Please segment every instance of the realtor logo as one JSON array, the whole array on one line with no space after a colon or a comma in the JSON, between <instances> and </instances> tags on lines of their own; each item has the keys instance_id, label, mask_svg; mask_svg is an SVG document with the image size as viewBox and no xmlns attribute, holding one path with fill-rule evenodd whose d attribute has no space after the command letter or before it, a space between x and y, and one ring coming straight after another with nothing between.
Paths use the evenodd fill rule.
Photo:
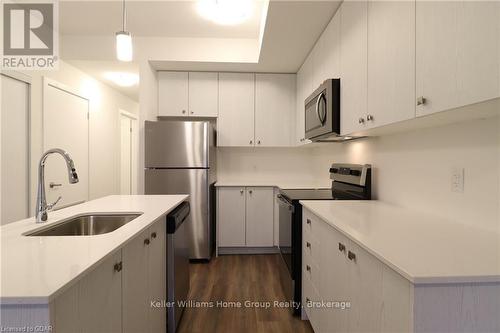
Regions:
<instances>
[{"instance_id":1,"label":"realtor logo","mask_svg":"<svg viewBox=\"0 0 500 333\"><path fill-rule=\"evenodd\" d=\"M2 2L3 33L2 66L3 69L20 69L24 70L29 69L55 69L57 64L57 41L57 3L49 1L38 2L34 1L27 2L23 1L9 2Z\"/></svg>"}]
</instances>

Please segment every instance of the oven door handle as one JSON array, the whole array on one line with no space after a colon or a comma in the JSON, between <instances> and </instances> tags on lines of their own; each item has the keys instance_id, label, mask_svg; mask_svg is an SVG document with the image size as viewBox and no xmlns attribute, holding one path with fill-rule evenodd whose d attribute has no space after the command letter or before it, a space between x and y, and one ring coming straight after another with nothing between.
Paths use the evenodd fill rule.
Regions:
<instances>
[{"instance_id":1,"label":"oven door handle","mask_svg":"<svg viewBox=\"0 0 500 333\"><path fill-rule=\"evenodd\" d=\"M286 199L280 194L278 194L277 197L279 201L280 205L287 207L287 209L293 213L294 211L294 206Z\"/></svg>"},{"instance_id":2,"label":"oven door handle","mask_svg":"<svg viewBox=\"0 0 500 333\"><path fill-rule=\"evenodd\" d=\"M316 101L316 112L318 119L320 122L322 126L323 126L325 122L326 114L325 114L323 118L320 114L319 108L319 104L320 102L325 96L324 92L321 92Z\"/></svg>"}]
</instances>

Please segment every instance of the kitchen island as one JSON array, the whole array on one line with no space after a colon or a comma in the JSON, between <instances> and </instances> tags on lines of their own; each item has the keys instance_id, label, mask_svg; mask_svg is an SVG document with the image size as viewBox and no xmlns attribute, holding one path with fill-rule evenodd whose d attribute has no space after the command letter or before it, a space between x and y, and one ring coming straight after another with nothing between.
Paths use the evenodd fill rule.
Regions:
<instances>
[{"instance_id":1,"label":"kitchen island","mask_svg":"<svg viewBox=\"0 0 500 333\"><path fill-rule=\"evenodd\" d=\"M54 331L104 331L121 332L127 320L122 320L122 300L124 313L134 309L133 301L136 293L160 300L165 294L165 216L184 201L188 200L189 195L147 195L127 196L113 195L49 213L48 221L39 225L31 218L9 224L1 227L1 289L0 293L2 328L15 327L40 327ZM126 213L139 214L136 218L111 232L93 236L26 236L34 231L47 228L69 218L85 214L121 214ZM165 320L164 312L156 311L158 320ZM145 278L144 285L130 285Z\"/></svg>"}]
</instances>

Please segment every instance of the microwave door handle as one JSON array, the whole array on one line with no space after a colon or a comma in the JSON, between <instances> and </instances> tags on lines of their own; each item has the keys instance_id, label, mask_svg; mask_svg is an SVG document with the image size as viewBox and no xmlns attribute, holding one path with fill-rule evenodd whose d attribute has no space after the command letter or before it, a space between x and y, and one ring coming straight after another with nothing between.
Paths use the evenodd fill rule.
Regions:
<instances>
[{"instance_id":1,"label":"microwave door handle","mask_svg":"<svg viewBox=\"0 0 500 333\"><path fill-rule=\"evenodd\" d=\"M319 111L319 105L320 101L324 96L324 92L320 92L322 93L318 96L318 98L316 102L316 112L319 122L320 120L321 125L324 125L324 119L322 119L322 118Z\"/></svg>"}]
</instances>

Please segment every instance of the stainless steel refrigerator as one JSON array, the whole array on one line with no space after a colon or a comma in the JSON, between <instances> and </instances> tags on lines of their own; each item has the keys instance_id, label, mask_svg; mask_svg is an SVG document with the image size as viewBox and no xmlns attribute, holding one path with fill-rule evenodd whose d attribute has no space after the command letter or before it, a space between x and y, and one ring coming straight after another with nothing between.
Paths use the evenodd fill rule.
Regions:
<instances>
[{"instance_id":1,"label":"stainless steel refrigerator","mask_svg":"<svg viewBox=\"0 0 500 333\"><path fill-rule=\"evenodd\" d=\"M215 247L215 205L216 159L215 129L209 121L145 121L145 194L190 194L191 211L187 227L189 236L190 254L190 259L210 259Z\"/></svg>"}]
</instances>

